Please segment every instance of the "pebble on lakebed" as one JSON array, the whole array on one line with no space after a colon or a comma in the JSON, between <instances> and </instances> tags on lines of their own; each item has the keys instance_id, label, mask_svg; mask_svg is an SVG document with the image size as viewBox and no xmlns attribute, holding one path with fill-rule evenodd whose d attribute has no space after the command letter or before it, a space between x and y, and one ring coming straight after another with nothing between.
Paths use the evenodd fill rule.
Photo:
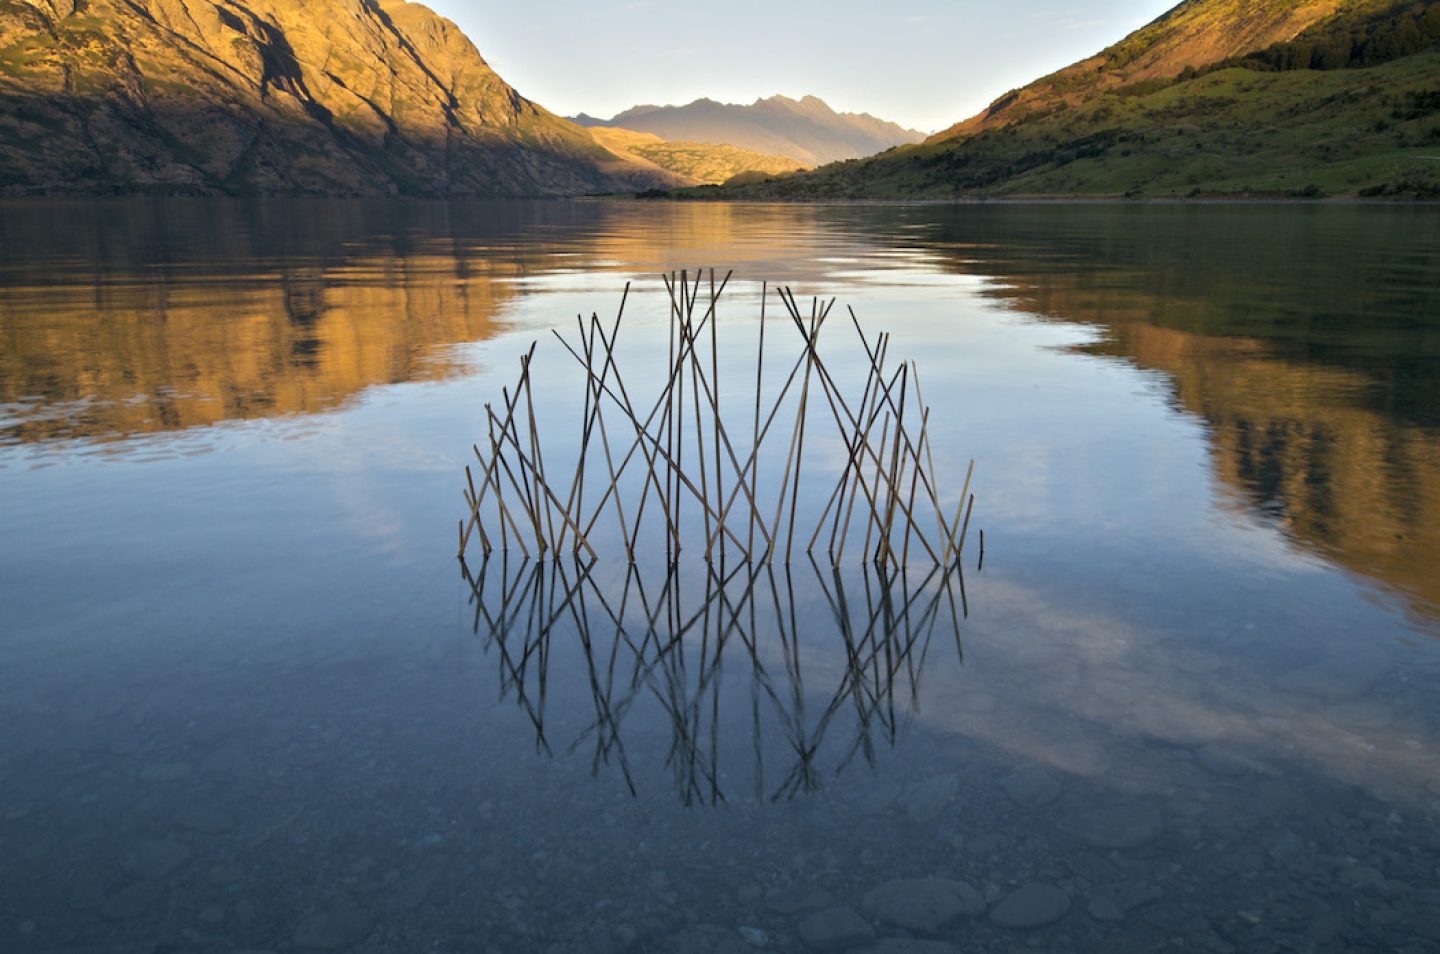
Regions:
<instances>
[{"instance_id":1,"label":"pebble on lakebed","mask_svg":"<svg viewBox=\"0 0 1440 954\"><path fill-rule=\"evenodd\" d=\"M938 878L892 880L866 893L863 899L863 909L873 917L883 922L920 933L933 934L962 919L982 914L986 907L985 898L976 888L962 882Z\"/></svg>"},{"instance_id":2,"label":"pebble on lakebed","mask_svg":"<svg viewBox=\"0 0 1440 954\"><path fill-rule=\"evenodd\" d=\"M1164 826L1164 818L1159 808L1146 801L1126 799L1099 805L1075 805L1061 819L1061 828L1092 847L1106 849L1131 849L1145 845L1159 836Z\"/></svg>"},{"instance_id":3,"label":"pebble on lakebed","mask_svg":"<svg viewBox=\"0 0 1440 954\"><path fill-rule=\"evenodd\" d=\"M842 950L873 938L875 934L873 927L848 907L837 906L818 911L803 918L798 925L800 936L808 946L818 950Z\"/></svg>"},{"instance_id":4,"label":"pebble on lakebed","mask_svg":"<svg viewBox=\"0 0 1440 954\"><path fill-rule=\"evenodd\" d=\"M1070 894L1059 887L1037 883L1027 883L1000 900L990 911L990 920L998 926L1010 928L1024 929L1040 927L1057 921L1069 911L1071 904Z\"/></svg>"}]
</instances>

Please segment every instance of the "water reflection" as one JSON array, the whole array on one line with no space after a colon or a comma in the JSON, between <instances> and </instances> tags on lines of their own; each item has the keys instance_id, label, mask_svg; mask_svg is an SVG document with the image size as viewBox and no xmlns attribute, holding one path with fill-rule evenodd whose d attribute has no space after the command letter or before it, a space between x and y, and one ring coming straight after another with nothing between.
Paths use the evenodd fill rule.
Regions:
<instances>
[{"instance_id":1,"label":"water reflection","mask_svg":"<svg viewBox=\"0 0 1440 954\"><path fill-rule=\"evenodd\" d=\"M0 219L0 443L119 439L238 420L333 410L372 386L442 379L470 369L451 346L490 338L505 325L507 308L522 296L557 291L581 269L660 272L677 262L760 262L789 257L792 236L811 249L824 242L814 221L796 223L790 214L740 216L727 209L668 208L653 214L561 203L216 202L139 201L5 203Z\"/></svg>"},{"instance_id":2,"label":"water reflection","mask_svg":"<svg viewBox=\"0 0 1440 954\"><path fill-rule=\"evenodd\" d=\"M748 790L756 801L777 801L820 790L828 776L841 774L857 757L873 766L878 748L896 746L906 717L919 703L921 674L932 648L961 657L960 620L969 614L962 573L956 564L919 574L866 566L848 588L842 570L810 561L809 570L754 563L686 568L677 562L654 574L630 564L619 582L601 579L595 562L485 560L475 572L460 562L474 611L474 631L495 654L501 697L513 700L533 727L536 751L549 755L589 748L593 773L604 767L616 772L633 795L646 779L639 766L662 761L681 803L719 805ZM580 694L582 673L593 701L594 720L561 738L547 731L547 698ZM670 728L666 744L652 732L658 723ZM816 628L825 634L824 645L810 645ZM636 713L658 707L658 715Z\"/></svg>"},{"instance_id":3,"label":"water reflection","mask_svg":"<svg viewBox=\"0 0 1440 954\"><path fill-rule=\"evenodd\" d=\"M1161 373L1176 407L1205 421L1215 474L1233 503L1273 523L1303 547L1398 592L1421 617L1440 618L1440 309L1440 227L1426 209L1359 209L1313 210L1160 208L1148 210L1104 208L1055 215L1022 208L979 217L948 214L929 234L945 267L1000 278L986 293L1011 308L1097 329L1101 338L1078 349Z\"/></svg>"},{"instance_id":4,"label":"water reflection","mask_svg":"<svg viewBox=\"0 0 1440 954\"><path fill-rule=\"evenodd\" d=\"M511 324L528 296L562 296L599 271L646 275L678 264L733 264L743 279L785 279L833 293L919 284L933 297L982 297L1011 311L1096 328L1100 338L1082 350L1157 373L1175 407L1205 422L1216 478L1234 506L1274 524L1301 547L1398 593L1420 619L1440 619L1440 284L1440 222L1428 210L1397 208L998 207L958 208L777 207L537 203L133 202L7 203L0 222L0 443L42 445L58 440L117 441L237 420L331 411L376 385L451 378L473 367L458 345L485 339ZM947 275L976 280L959 291L935 282Z\"/></svg>"}]
</instances>

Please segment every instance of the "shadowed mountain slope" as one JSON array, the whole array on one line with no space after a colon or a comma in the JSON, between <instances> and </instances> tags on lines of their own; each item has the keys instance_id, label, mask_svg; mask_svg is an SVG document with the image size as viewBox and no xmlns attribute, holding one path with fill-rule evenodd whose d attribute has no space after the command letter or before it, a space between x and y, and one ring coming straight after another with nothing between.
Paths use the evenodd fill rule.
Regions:
<instances>
[{"instance_id":1,"label":"shadowed mountain slope","mask_svg":"<svg viewBox=\"0 0 1440 954\"><path fill-rule=\"evenodd\" d=\"M0 0L0 190L7 192L122 192L504 195L571 194L644 187L668 180L600 148L585 131L524 98L497 76L457 26L418 4L385 0Z\"/></svg>"}]
</instances>

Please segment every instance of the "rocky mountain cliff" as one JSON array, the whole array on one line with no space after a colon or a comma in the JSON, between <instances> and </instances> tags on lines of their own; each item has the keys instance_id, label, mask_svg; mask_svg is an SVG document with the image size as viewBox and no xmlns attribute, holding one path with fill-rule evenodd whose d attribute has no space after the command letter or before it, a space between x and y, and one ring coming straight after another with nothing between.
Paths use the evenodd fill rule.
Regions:
<instances>
[{"instance_id":1,"label":"rocky mountain cliff","mask_svg":"<svg viewBox=\"0 0 1440 954\"><path fill-rule=\"evenodd\" d=\"M605 121L581 114L575 120L583 125L616 127L654 134L664 139L728 145L772 156L784 156L808 166L873 155L901 144L920 142L924 135L866 114L838 113L817 97L807 96L799 100L777 95L748 105L721 103L704 98L683 106L637 106Z\"/></svg>"},{"instance_id":2,"label":"rocky mountain cliff","mask_svg":"<svg viewBox=\"0 0 1440 954\"><path fill-rule=\"evenodd\" d=\"M605 150L584 130L522 97L493 71L457 26L420 5L397 0L0 0L0 191L11 193L86 193L103 192L472 195L554 195L629 190L664 183L665 177Z\"/></svg>"}]
</instances>

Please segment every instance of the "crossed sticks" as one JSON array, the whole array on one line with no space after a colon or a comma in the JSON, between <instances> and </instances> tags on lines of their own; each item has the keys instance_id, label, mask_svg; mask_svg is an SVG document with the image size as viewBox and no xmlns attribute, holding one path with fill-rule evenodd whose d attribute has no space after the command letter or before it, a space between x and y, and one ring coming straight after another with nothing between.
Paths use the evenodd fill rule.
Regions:
<instances>
[{"instance_id":1,"label":"crossed sticks","mask_svg":"<svg viewBox=\"0 0 1440 954\"><path fill-rule=\"evenodd\" d=\"M660 387L648 402L627 386L616 345L630 291L628 283L613 322L577 317L576 335L553 334L580 369L584 387L578 450L567 484L547 473L532 374L536 343L521 357L518 383L503 390L500 410L486 403L487 442L473 445L477 469L466 468L467 517L459 522L459 555L463 559L473 536L485 555L515 546L527 557L557 559L564 553L596 559L596 526L612 517L628 561L657 550L662 539L667 560L675 561L687 544L700 543L706 561L733 555L746 562L790 565L800 540L808 556L822 549L834 564L843 561L854 524L861 551L876 565L898 570L910 564L912 550L934 565L951 566L963 552L974 501L970 488L973 460L952 513L938 482L917 364L890 361L890 335L869 339L851 309L848 317L863 351L866 375L858 397L849 397L821 355L820 340L836 301L814 298L805 309L790 289L762 286L752 413L741 423L738 408L721 409L724 392L718 310L732 273L718 279L714 270L666 274L669 320L665 365L645 378ZM802 346L772 394L766 391L767 304L777 297ZM818 440L841 443L845 458L817 520L808 510L813 494L802 495L802 476L817 469L806 453ZM789 430L782 459L775 448Z\"/></svg>"}]
</instances>

